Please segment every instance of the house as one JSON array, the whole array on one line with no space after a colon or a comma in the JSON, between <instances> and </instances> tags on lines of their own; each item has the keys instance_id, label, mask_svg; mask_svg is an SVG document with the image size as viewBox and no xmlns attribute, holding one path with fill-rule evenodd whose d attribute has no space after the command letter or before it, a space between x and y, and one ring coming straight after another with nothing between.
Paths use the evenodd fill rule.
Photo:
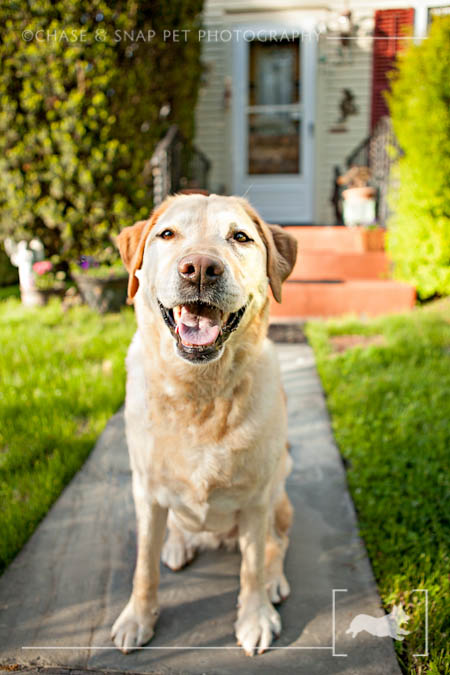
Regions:
<instances>
[{"instance_id":1,"label":"house","mask_svg":"<svg viewBox=\"0 0 450 675\"><path fill-rule=\"evenodd\" d=\"M450 11L450 5L443 2L409 2L402 0L331 0L327 1L299 0L206 0L201 34L205 71L196 114L196 144L211 161L210 190L219 193L246 195L267 221L288 225L332 225L336 219L330 199L335 165L344 166L346 158L371 131L381 116L387 112L382 92L387 86L387 73L392 67L396 52L410 39L423 39L433 14Z\"/></svg>"}]
</instances>

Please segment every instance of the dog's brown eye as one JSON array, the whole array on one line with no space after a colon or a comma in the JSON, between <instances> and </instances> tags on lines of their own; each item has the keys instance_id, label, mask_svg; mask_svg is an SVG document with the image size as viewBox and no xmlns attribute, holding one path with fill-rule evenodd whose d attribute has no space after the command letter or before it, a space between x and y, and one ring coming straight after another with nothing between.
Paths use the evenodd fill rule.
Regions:
<instances>
[{"instance_id":1,"label":"dog's brown eye","mask_svg":"<svg viewBox=\"0 0 450 675\"><path fill-rule=\"evenodd\" d=\"M158 236L164 239L170 239L174 237L174 233L173 231L169 229L165 229L165 230L161 232Z\"/></svg>"},{"instance_id":2,"label":"dog's brown eye","mask_svg":"<svg viewBox=\"0 0 450 675\"><path fill-rule=\"evenodd\" d=\"M233 234L233 239L238 242L241 243L252 241L245 233L241 231L238 231Z\"/></svg>"}]
</instances>

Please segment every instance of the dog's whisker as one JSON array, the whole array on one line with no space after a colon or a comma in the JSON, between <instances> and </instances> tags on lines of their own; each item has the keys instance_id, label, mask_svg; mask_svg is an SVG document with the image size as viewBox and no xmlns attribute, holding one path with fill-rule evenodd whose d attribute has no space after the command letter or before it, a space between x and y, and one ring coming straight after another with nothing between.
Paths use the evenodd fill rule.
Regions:
<instances>
[{"instance_id":1,"label":"dog's whisker","mask_svg":"<svg viewBox=\"0 0 450 675\"><path fill-rule=\"evenodd\" d=\"M242 198L245 198L252 188L253 188L254 184L252 184L248 186L246 190L242 196Z\"/></svg>"}]
</instances>

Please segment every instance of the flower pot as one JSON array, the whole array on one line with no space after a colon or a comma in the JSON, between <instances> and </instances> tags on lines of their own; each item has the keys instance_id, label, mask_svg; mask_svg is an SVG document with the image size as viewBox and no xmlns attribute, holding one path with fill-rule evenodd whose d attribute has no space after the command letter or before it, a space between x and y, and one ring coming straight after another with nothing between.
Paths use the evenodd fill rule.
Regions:
<instances>
[{"instance_id":1,"label":"flower pot","mask_svg":"<svg viewBox=\"0 0 450 675\"><path fill-rule=\"evenodd\" d=\"M125 305L127 296L128 276L112 276L105 278L99 278L91 276L87 274L77 274L73 275L81 295L85 303L100 313L113 312L117 312Z\"/></svg>"},{"instance_id":2,"label":"flower pot","mask_svg":"<svg viewBox=\"0 0 450 675\"><path fill-rule=\"evenodd\" d=\"M375 188L368 186L364 186L362 187L357 187L349 188L343 191L342 194L344 200L365 200L374 198L376 194Z\"/></svg>"},{"instance_id":3,"label":"flower pot","mask_svg":"<svg viewBox=\"0 0 450 675\"><path fill-rule=\"evenodd\" d=\"M343 218L345 226L350 226L367 225L371 224L375 221L376 213L376 202L375 198L376 192L373 187L366 186L364 187L357 187L344 190L342 194L343 198Z\"/></svg>"},{"instance_id":4,"label":"flower pot","mask_svg":"<svg viewBox=\"0 0 450 675\"><path fill-rule=\"evenodd\" d=\"M364 237L364 249L367 251L384 251L385 247L385 230L380 227L376 227L369 229L364 229L362 233L361 233Z\"/></svg>"}]
</instances>

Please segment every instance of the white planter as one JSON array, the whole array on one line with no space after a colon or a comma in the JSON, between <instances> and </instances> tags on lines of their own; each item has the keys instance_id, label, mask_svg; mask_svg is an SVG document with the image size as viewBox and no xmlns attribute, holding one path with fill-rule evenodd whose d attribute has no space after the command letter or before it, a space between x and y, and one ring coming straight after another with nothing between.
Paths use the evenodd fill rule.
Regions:
<instances>
[{"instance_id":1,"label":"white planter","mask_svg":"<svg viewBox=\"0 0 450 675\"><path fill-rule=\"evenodd\" d=\"M365 188L352 188L348 189L343 192L343 216L344 224L351 227L360 225L365 226L373 224L376 218L376 207L375 190L366 186Z\"/></svg>"}]
</instances>

